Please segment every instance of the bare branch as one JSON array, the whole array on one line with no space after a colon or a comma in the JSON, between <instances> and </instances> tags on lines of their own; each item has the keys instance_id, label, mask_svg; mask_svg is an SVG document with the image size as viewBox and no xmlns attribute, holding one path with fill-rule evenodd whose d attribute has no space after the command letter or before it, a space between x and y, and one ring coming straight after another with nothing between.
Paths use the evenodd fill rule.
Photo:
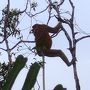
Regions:
<instances>
[{"instance_id":1,"label":"bare branch","mask_svg":"<svg viewBox=\"0 0 90 90\"><path fill-rule=\"evenodd\" d=\"M73 42L72 40L73 46L73 50L71 52L72 56L72 60L76 61L77 60L76 57L76 43L75 34L73 20L74 22L74 6L72 1L70 0L69 1L72 8L72 14L70 20L70 25L69 25L71 29L72 34L72 38ZM78 77L77 72L76 63L73 64L74 77L76 86L76 90L80 90L79 78Z\"/></svg>"},{"instance_id":2,"label":"bare branch","mask_svg":"<svg viewBox=\"0 0 90 90\"><path fill-rule=\"evenodd\" d=\"M4 37L2 41L0 41L0 43L2 43L4 42Z\"/></svg>"},{"instance_id":3,"label":"bare branch","mask_svg":"<svg viewBox=\"0 0 90 90\"><path fill-rule=\"evenodd\" d=\"M73 2L70 0L69 1L71 5L73 9L74 7Z\"/></svg>"},{"instance_id":4,"label":"bare branch","mask_svg":"<svg viewBox=\"0 0 90 90\"><path fill-rule=\"evenodd\" d=\"M8 51L6 49L2 48L0 48L1 50Z\"/></svg>"},{"instance_id":5,"label":"bare branch","mask_svg":"<svg viewBox=\"0 0 90 90\"><path fill-rule=\"evenodd\" d=\"M82 37L77 39L76 42L77 43L79 41L87 38L90 37L90 35L86 35L88 36L84 36Z\"/></svg>"},{"instance_id":6,"label":"bare branch","mask_svg":"<svg viewBox=\"0 0 90 90\"><path fill-rule=\"evenodd\" d=\"M15 47L14 45L10 50L12 50L18 45L23 42L24 43L35 43L35 41L26 41L23 40L19 41L16 45L15 43Z\"/></svg>"},{"instance_id":7,"label":"bare branch","mask_svg":"<svg viewBox=\"0 0 90 90\"><path fill-rule=\"evenodd\" d=\"M49 6L48 5L45 9L33 15L29 15L26 11L26 14L30 17L32 17L42 13L47 10Z\"/></svg>"},{"instance_id":8,"label":"bare branch","mask_svg":"<svg viewBox=\"0 0 90 90\"><path fill-rule=\"evenodd\" d=\"M72 26L74 18L74 6L71 0L69 0L70 4L72 8L72 12L70 21L71 23L71 29L72 27Z\"/></svg>"},{"instance_id":9,"label":"bare branch","mask_svg":"<svg viewBox=\"0 0 90 90\"><path fill-rule=\"evenodd\" d=\"M63 26L62 28L66 36L69 43L69 48L73 49L72 48L72 41L69 35L65 29L64 28Z\"/></svg>"},{"instance_id":10,"label":"bare branch","mask_svg":"<svg viewBox=\"0 0 90 90\"><path fill-rule=\"evenodd\" d=\"M59 7L54 5L53 4L51 0L48 0L50 4L50 6L52 6L55 10L57 13L58 18L60 18Z\"/></svg>"},{"instance_id":11,"label":"bare branch","mask_svg":"<svg viewBox=\"0 0 90 90\"><path fill-rule=\"evenodd\" d=\"M27 9L28 4L28 0L27 0L26 7L23 11L18 12L17 14L21 14L25 12Z\"/></svg>"},{"instance_id":12,"label":"bare branch","mask_svg":"<svg viewBox=\"0 0 90 90\"><path fill-rule=\"evenodd\" d=\"M61 0L61 4L60 2L59 6L63 4L65 0Z\"/></svg>"},{"instance_id":13,"label":"bare branch","mask_svg":"<svg viewBox=\"0 0 90 90\"><path fill-rule=\"evenodd\" d=\"M49 6L48 14L49 12L49 17L47 22L47 26L51 18L51 8Z\"/></svg>"},{"instance_id":14,"label":"bare branch","mask_svg":"<svg viewBox=\"0 0 90 90\"><path fill-rule=\"evenodd\" d=\"M55 15L54 15L57 20L63 23L70 25L69 20L67 19L62 19L60 16L59 18Z\"/></svg>"}]
</instances>

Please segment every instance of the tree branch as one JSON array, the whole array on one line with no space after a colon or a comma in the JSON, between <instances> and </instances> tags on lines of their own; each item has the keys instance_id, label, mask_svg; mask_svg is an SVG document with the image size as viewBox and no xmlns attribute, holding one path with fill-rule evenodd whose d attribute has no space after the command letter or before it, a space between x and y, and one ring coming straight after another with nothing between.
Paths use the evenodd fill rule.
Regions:
<instances>
[{"instance_id":1,"label":"tree branch","mask_svg":"<svg viewBox=\"0 0 90 90\"><path fill-rule=\"evenodd\" d=\"M69 43L69 50L71 48L72 50L72 41L69 35L65 29L63 28L65 27L62 27L63 31L64 31L65 35L66 36Z\"/></svg>"},{"instance_id":2,"label":"tree branch","mask_svg":"<svg viewBox=\"0 0 90 90\"><path fill-rule=\"evenodd\" d=\"M45 9L33 15L29 15L26 11L26 14L30 17L32 17L42 13L47 10L49 6L48 5Z\"/></svg>"},{"instance_id":3,"label":"tree branch","mask_svg":"<svg viewBox=\"0 0 90 90\"><path fill-rule=\"evenodd\" d=\"M35 43L35 41L26 41L22 40L20 41L11 48L10 50L12 50L18 45L23 42L24 43Z\"/></svg>"},{"instance_id":4,"label":"tree branch","mask_svg":"<svg viewBox=\"0 0 90 90\"><path fill-rule=\"evenodd\" d=\"M0 48L1 50L8 51L6 49L2 48Z\"/></svg>"},{"instance_id":5,"label":"tree branch","mask_svg":"<svg viewBox=\"0 0 90 90\"><path fill-rule=\"evenodd\" d=\"M77 39L76 42L76 43L79 42L79 41L87 38L90 37L90 35L86 35L88 36L84 36L82 37Z\"/></svg>"},{"instance_id":6,"label":"tree branch","mask_svg":"<svg viewBox=\"0 0 90 90\"><path fill-rule=\"evenodd\" d=\"M73 50L71 51L72 57L73 62L74 61L77 61L76 56L76 41L75 37L74 24L73 25L74 19L74 6L72 1L70 0L69 1L69 2L72 8L72 13L70 21L70 25L69 25L71 29L72 34L72 38L73 42L72 40L73 46ZM76 90L80 90L80 86L79 79L77 73L76 62L73 64L74 77L76 86Z\"/></svg>"},{"instance_id":7,"label":"tree branch","mask_svg":"<svg viewBox=\"0 0 90 90\"><path fill-rule=\"evenodd\" d=\"M7 9L6 16L5 14L4 27L4 38L7 50L8 58L9 62L11 63L12 62L11 58L10 49L9 51L9 46L7 38L7 33L8 21L9 14L10 8L10 0L8 0Z\"/></svg>"}]
</instances>

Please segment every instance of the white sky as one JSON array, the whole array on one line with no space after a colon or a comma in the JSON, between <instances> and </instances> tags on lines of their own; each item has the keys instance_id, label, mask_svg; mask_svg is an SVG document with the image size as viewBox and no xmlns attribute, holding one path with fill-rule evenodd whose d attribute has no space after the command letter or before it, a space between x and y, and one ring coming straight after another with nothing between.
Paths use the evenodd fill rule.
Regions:
<instances>
[{"instance_id":1,"label":"white sky","mask_svg":"<svg viewBox=\"0 0 90 90\"><path fill-rule=\"evenodd\" d=\"M67 67L64 63L60 58L48 58L46 57L46 75L46 90L53 90L53 89L56 85L60 83L61 84L69 90L75 90L75 86L73 74L72 65L71 67ZM77 58L78 60L77 65L77 69L80 83L81 87L81 90L90 90L90 58L90 38L80 41L77 45ZM78 25L82 30L88 33L90 33L90 27L89 23L90 19L90 14L89 10L90 0L72 0L76 3L74 3L75 7L75 18ZM69 53L67 49L66 49L68 44L66 38L64 36L63 32L58 36L53 39L53 42L54 40L52 48L61 49L65 52L68 57L71 58ZM13 90L21 90L21 85L22 87L27 71L28 70L24 68L23 70L18 77L12 89ZM16 8L24 9L26 0L11 0L11 7ZM37 17L39 21L37 22L42 23L46 23L47 18L45 17L45 13L41 14L43 15L37 16ZM24 17L23 24L22 22L20 28L24 28L28 27L29 24L27 23L30 23L29 19L26 18L28 17ZM43 1L45 0L36 0L39 2L38 6L36 10L40 11L41 9L45 8L45 3ZM1 11L6 5L6 0L1 0L0 3L0 19L1 17ZM41 86L41 89L39 90L42 90L42 68L38 76L38 81ZM56 21L52 19L50 22L50 26L55 26L57 22ZM29 60L33 60L32 61L28 61L29 65L32 62L34 62L32 55L30 58L29 56ZM64 9L65 11L68 7L67 3L65 3ZM3 56L0 56L0 57L0 58L4 60L7 58ZM37 56L37 61L40 60L41 60L41 58ZM35 23L35 21L32 22ZM84 34L79 34L82 35ZM68 28L67 30L69 30ZM81 30L80 32L82 32ZM36 86L37 88L37 85Z\"/></svg>"}]
</instances>

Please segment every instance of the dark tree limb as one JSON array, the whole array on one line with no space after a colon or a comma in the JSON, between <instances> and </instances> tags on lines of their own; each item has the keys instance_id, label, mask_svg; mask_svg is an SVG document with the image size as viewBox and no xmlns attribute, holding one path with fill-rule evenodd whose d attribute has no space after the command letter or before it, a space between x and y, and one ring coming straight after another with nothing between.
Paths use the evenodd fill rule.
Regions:
<instances>
[{"instance_id":1,"label":"dark tree limb","mask_svg":"<svg viewBox=\"0 0 90 90\"><path fill-rule=\"evenodd\" d=\"M72 38L73 42L72 40L73 46L73 50L71 52L72 56L72 60L74 60L75 62L73 65L74 77L76 86L76 90L80 90L80 86L79 79L77 73L76 62L77 61L76 56L76 41L75 37L74 24L73 25L74 19L74 10L75 8L72 1L70 0L69 1L69 2L72 8L72 13L70 21L70 25L69 25L71 29L72 34Z\"/></svg>"},{"instance_id":2,"label":"dark tree limb","mask_svg":"<svg viewBox=\"0 0 90 90\"><path fill-rule=\"evenodd\" d=\"M65 29L64 28L63 26L62 28L63 32L64 32L67 39L69 43L69 49L72 49L72 41L69 35Z\"/></svg>"},{"instance_id":3,"label":"dark tree limb","mask_svg":"<svg viewBox=\"0 0 90 90\"><path fill-rule=\"evenodd\" d=\"M84 36L82 37L77 39L76 42L76 43L84 39L89 38L90 38L90 35L86 35L88 36Z\"/></svg>"}]
</instances>

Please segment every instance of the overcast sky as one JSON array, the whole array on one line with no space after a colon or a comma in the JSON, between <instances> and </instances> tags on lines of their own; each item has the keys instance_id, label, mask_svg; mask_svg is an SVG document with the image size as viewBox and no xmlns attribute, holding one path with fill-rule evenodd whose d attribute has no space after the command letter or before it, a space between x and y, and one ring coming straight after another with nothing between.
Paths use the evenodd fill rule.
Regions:
<instances>
[{"instance_id":1,"label":"overcast sky","mask_svg":"<svg viewBox=\"0 0 90 90\"><path fill-rule=\"evenodd\" d=\"M46 68L45 66L46 72L45 71L46 75L46 90L52 90L57 84L61 84L69 90L75 90L75 86L73 73L72 66L71 67L67 67L64 63L60 58L47 58L47 57L45 58L46 62ZM77 70L81 87L81 90L90 90L90 38L82 40L78 43L77 44L77 61L78 59L77 66ZM80 36L85 34L85 32L88 33L90 33L90 14L89 10L90 0L72 0L76 3L74 3L75 9L75 18L76 22L81 29L78 28L78 31L81 32L79 35ZM53 44L52 48L61 49L65 52L68 57L71 58L68 50L67 49L68 42L67 41L65 37L63 32L61 32L58 36L53 39ZM27 70L25 67L18 77L12 89L13 90L21 90L21 86L23 85L23 81L25 78L26 72L27 74ZM11 7L16 8L24 9L26 0L11 0ZM44 0L35 0L39 2L38 5L37 10L39 11L44 8L45 8L45 4ZM39 21L37 22L40 23L42 22L46 24L47 20L46 22L47 18L45 17L45 13L43 13L43 14L37 17ZM6 6L7 0L0 0L0 19L1 17L1 10ZM42 69L41 69L37 79L40 85L41 85L41 89L39 90L42 90ZM27 23L23 21L22 25L19 27L24 28L28 27L29 19L27 19L27 16L23 18L27 21ZM51 26L55 26L57 22L55 19L55 22L52 18L49 25ZM69 8L66 2L64 6L63 6L65 10ZM29 65L30 64L33 60L34 62L33 57L29 57L30 60L32 60L32 61L28 61ZM34 58L37 58L37 61L43 59L37 56ZM4 59L6 57L1 57L0 55L0 58ZM33 20L33 24L35 23ZM67 30L69 30L68 28ZM37 85L36 86L37 88Z\"/></svg>"}]
</instances>

